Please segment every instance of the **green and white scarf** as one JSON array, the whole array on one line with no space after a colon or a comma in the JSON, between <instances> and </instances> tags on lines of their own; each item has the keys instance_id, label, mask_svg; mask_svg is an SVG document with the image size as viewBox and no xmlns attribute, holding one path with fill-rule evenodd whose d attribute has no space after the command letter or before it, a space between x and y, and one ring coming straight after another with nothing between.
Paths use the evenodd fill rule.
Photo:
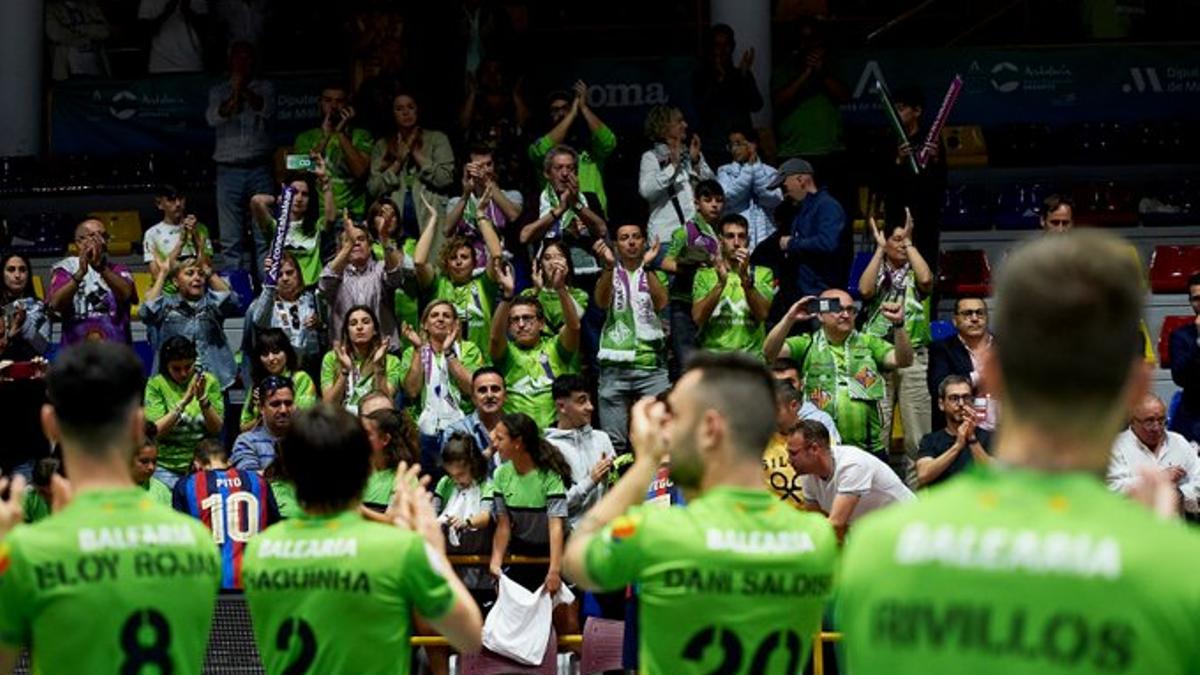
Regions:
<instances>
[{"instance_id":1,"label":"green and white scarf","mask_svg":"<svg viewBox=\"0 0 1200 675\"><path fill-rule=\"evenodd\" d=\"M619 264L614 272L612 303L600 336L600 347L597 357L599 362L620 363L632 363L636 359L638 342L656 342L664 338L661 320L655 312L648 288L647 273L642 265L631 273Z\"/></svg>"}]
</instances>

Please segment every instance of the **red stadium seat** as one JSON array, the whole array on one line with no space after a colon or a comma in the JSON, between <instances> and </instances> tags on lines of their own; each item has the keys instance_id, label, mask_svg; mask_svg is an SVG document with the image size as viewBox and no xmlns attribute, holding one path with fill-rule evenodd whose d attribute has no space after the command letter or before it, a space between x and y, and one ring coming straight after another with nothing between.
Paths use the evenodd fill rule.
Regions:
<instances>
[{"instance_id":1,"label":"red stadium seat","mask_svg":"<svg viewBox=\"0 0 1200 675\"><path fill-rule=\"evenodd\" d=\"M1160 245L1155 247L1151 260L1149 276L1152 292L1157 294L1180 293L1187 293L1187 279L1193 274L1200 272L1200 246L1192 245Z\"/></svg>"},{"instance_id":2,"label":"red stadium seat","mask_svg":"<svg viewBox=\"0 0 1200 675\"><path fill-rule=\"evenodd\" d=\"M1164 317L1162 325L1159 332L1158 347L1159 360L1162 368L1170 368L1169 350L1170 336L1173 331L1194 321L1194 316L1173 315Z\"/></svg>"},{"instance_id":3,"label":"red stadium seat","mask_svg":"<svg viewBox=\"0 0 1200 675\"><path fill-rule=\"evenodd\" d=\"M526 666L490 651L485 648L480 653L472 655L461 655L460 660L460 675L474 675L531 674L557 675L557 635L552 626L549 636L548 645L542 663L536 666Z\"/></svg>"},{"instance_id":4,"label":"red stadium seat","mask_svg":"<svg viewBox=\"0 0 1200 675\"><path fill-rule=\"evenodd\" d=\"M624 621L587 617L584 627L580 672L586 674L618 670L622 670L622 654L624 635Z\"/></svg>"},{"instance_id":5,"label":"red stadium seat","mask_svg":"<svg viewBox=\"0 0 1200 675\"><path fill-rule=\"evenodd\" d=\"M989 296L991 291L991 271L986 252L980 249L945 250L940 253L937 281L938 292L945 296L959 297L967 295Z\"/></svg>"}]
</instances>

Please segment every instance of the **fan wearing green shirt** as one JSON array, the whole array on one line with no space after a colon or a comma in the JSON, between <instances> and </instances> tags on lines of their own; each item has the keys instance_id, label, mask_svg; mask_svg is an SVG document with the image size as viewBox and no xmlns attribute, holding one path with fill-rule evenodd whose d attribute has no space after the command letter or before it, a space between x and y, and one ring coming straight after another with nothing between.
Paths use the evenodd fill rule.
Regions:
<instances>
[{"instance_id":1,"label":"fan wearing green shirt","mask_svg":"<svg viewBox=\"0 0 1200 675\"><path fill-rule=\"evenodd\" d=\"M315 156L315 165L310 175L306 173L289 172L284 181L294 191L283 248L294 256L299 265L304 287L316 286L322 270L320 238L322 233L337 218L331 185L325 162L320 156ZM272 240L276 236L278 223L274 212L277 199L273 194L256 194L251 198L250 207L256 225L264 230L265 239ZM320 185L321 202L312 198ZM318 206L324 202L324 211Z\"/></svg>"},{"instance_id":2,"label":"fan wearing green shirt","mask_svg":"<svg viewBox=\"0 0 1200 675\"><path fill-rule=\"evenodd\" d=\"M739 351L760 357L765 331L764 325L775 293L773 272L767 267L750 265L749 228L747 220L741 214L729 214L720 218L717 230L721 243L721 254L712 267L699 269L696 273L692 293L692 318L699 330L698 346L703 349L718 351Z\"/></svg>"},{"instance_id":3,"label":"fan wearing green shirt","mask_svg":"<svg viewBox=\"0 0 1200 675\"><path fill-rule=\"evenodd\" d=\"M487 248L486 272L476 277L474 273L477 266L476 251L470 240L460 236L451 237L443 245L439 255L438 270L430 263L436 230L436 214L426 222L413 254L414 268L419 287L434 299L450 301L455 306L459 319L467 325L461 335L486 354L498 288L496 266L504 261L502 245L491 221L481 214L476 219L476 224Z\"/></svg>"},{"instance_id":4,"label":"fan wearing green shirt","mask_svg":"<svg viewBox=\"0 0 1200 675\"><path fill-rule=\"evenodd\" d=\"M189 675L201 673L220 577L217 552L205 527L195 520L154 502L133 480L130 469L131 449L142 445L145 419L141 403L144 389L142 365L129 346L108 342L84 342L60 352L47 376L47 403L40 412L45 435L60 448L70 486L60 477L52 478L56 512L34 525L19 526L24 479L0 477L0 525L0 672L11 672L19 649L30 649L33 673L80 673L156 672Z\"/></svg>"},{"instance_id":5,"label":"fan wearing green shirt","mask_svg":"<svg viewBox=\"0 0 1200 675\"><path fill-rule=\"evenodd\" d=\"M670 388L666 364L667 345L660 314L668 302L665 274L646 268L659 254L661 247L658 242L647 249L645 226L632 222L616 227L615 254L603 240L595 243L594 250L603 267L596 289L596 305L607 313L601 330L597 358L600 368L598 392L600 427L611 436L614 449L619 455L627 448L629 407L641 397L658 395Z\"/></svg>"},{"instance_id":6,"label":"fan wearing green shirt","mask_svg":"<svg viewBox=\"0 0 1200 675\"><path fill-rule=\"evenodd\" d=\"M993 443L996 464L974 467L911 504L897 506L863 520L848 536L835 615L850 672L1007 674L1020 672L1059 675L1082 672L1167 675L1194 673L1200 660L1200 582L1192 567L1200 554L1200 537L1177 520L1180 492L1166 471L1146 466L1132 494L1152 510L1108 490L1103 480L1116 435L1128 421L1130 407L1150 390L1150 372L1142 361L1139 323L1144 305L1138 269L1121 239L1100 231L1087 230L1029 241L1009 256L997 280L994 308L996 343L983 365L984 375L1004 414Z\"/></svg>"},{"instance_id":7,"label":"fan wearing green shirt","mask_svg":"<svg viewBox=\"0 0 1200 675\"><path fill-rule=\"evenodd\" d=\"M481 646L482 624L478 607L453 571L445 555L445 542L429 497L417 480L418 466L398 465L385 523L364 519L358 508L371 471L371 445L358 419L338 407L322 404L298 414L283 444L282 458L294 482L302 514L274 525L250 540L244 556L242 574L256 642L266 673L410 673L413 615L428 622L460 652L477 652Z\"/></svg>"},{"instance_id":8,"label":"fan wearing green shirt","mask_svg":"<svg viewBox=\"0 0 1200 675\"><path fill-rule=\"evenodd\" d=\"M781 502L763 486L761 459L776 426L772 378L757 360L742 354L698 351L666 400L646 398L633 405L630 435L636 459L626 473L581 520L567 543L565 574L586 590L615 590L637 583L639 602L640 672L651 674L749 673L792 674L803 671L832 588L838 546L831 528L818 514L799 511ZM685 507L666 509L641 504L661 462L669 453L673 479L703 492Z\"/></svg>"},{"instance_id":9,"label":"fan wearing green shirt","mask_svg":"<svg viewBox=\"0 0 1200 675\"><path fill-rule=\"evenodd\" d=\"M192 341L180 334L166 339L159 350L159 373L151 377L145 384L145 417L157 426L156 441L159 449L158 464L154 475L168 487L173 489L175 482L189 471L195 446L203 437L217 435L223 426L224 400L219 383L214 375L198 367L196 349Z\"/></svg>"},{"instance_id":10,"label":"fan wearing green shirt","mask_svg":"<svg viewBox=\"0 0 1200 675\"><path fill-rule=\"evenodd\" d=\"M535 420L539 428L551 427L555 414L552 392L553 381L558 376L575 370L573 366L579 346L582 319L577 313L566 286L566 265L552 265L545 270L547 286L558 294L564 314L564 325L557 335L550 337L544 336L544 310L535 298L514 296L515 282L512 267L506 263L497 267L498 279L502 294L491 325L489 352L495 366L504 375L507 392L505 412L523 412Z\"/></svg>"},{"instance_id":11,"label":"fan wearing green shirt","mask_svg":"<svg viewBox=\"0 0 1200 675\"><path fill-rule=\"evenodd\" d=\"M134 454L131 465L131 475L134 483L146 491L150 498L157 503L170 507L172 503L172 492L164 483L154 476L157 467L158 449L156 441L157 431L156 425L147 421L144 425L144 442Z\"/></svg>"},{"instance_id":12,"label":"fan wearing green shirt","mask_svg":"<svg viewBox=\"0 0 1200 675\"><path fill-rule=\"evenodd\" d=\"M906 481L911 488L917 485L916 465L918 447L922 438L932 431L931 400L927 379L929 360L928 346L932 342L930 323L930 296L934 280L932 270L912 242L914 224L910 211L905 207L905 223L887 222L881 228L872 217L868 220L876 245L876 250L857 283L868 314L862 331L888 340L892 326L882 310L885 304L898 302L904 304L905 328L914 352L913 362L909 366L895 369L885 377L885 397L883 403L883 428L890 431L893 407L897 407L903 424L906 472Z\"/></svg>"},{"instance_id":13,"label":"fan wearing green shirt","mask_svg":"<svg viewBox=\"0 0 1200 675\"><path fill-rule=\"evenodd\" d=\"M900 303L886 303L880 310L893 327L894 345L879 337L857 331L853 322L858 309L849 294L839 289L826 289L818 298L807 296L794 303L764 341L763 354L768 363L780 358L791 358L800 363L806 394L816 407L833 417L843 443L871 452L885 462L889 435L882 422L881 403L885 394L882 373L912 364L913 352L904 323L904 306ZM806 322L819 316L820 328L811 334L787 337L797 322Z\"/></svg>"},{"instance_id":14,"label":"fan wearing green shirt","mask_svg":"<svg viewBox=\"0 0 1200 675\"><path fill-rule=\"evenodd\" d=\"M588 86L581 80L576 80L571 92L561 90L553 92L547 97L549 117L552 128L544 135L538 138L529 146L528 153L529 159L535 166L543 162L550 151L558 145L567 144L579 150L578 161L579 192L595 194L601 210L607 213L607 201L602 174L605 162L617 146L617 138L608 126L596 115L587 102ZM582 128L576 123L581 115L586 124L587 135L582 134ZM549 177L544 175L540 178L544 188Z\"/></svg>"},{"instance_id":15,"label":"fan wearing green shirt","mask_svg":"<svg viewBox=\"0 0 1200 675\"><path fill-rule=\"evenodd\" d=\"M334 343L333 349L324 356L321 369L322 401L336 405L340 405L353 413L357 413L359 401L367 394L373 391L379 392L392 399L398 390L402 376L399 358L389 353L390 339L379 334L379 323L375 312L367 305L355 305L348 310L342 326L341 341Z\"/></svg>"},{"instance_id":16,"label":"fan wearing green shirt","mask_svg":"<svg viewBox=\"0 0 1200 675\"><path fill-rule=\"evenodd\" d=\"M348 104L349 89L341 83L331 83L322 89L317 106L322 120L321 126L302 132L296 137L292 151L298 154L312 154L323 158L329 172L335 213L347 210L355 220L362 218L366 207L366 181L370 168L370 160L374 141L369 132L351 124L356 115L355 109ZM321 195L322 212L328 212L326 194ZM333 223L327 216L322 225Z\"/></svg>"},{"instance_id":17,"label":"fan wearing green shirt","mask_svg":"<svg viewBox=\"0 0 1200 675\"><path fill-rule=\"evenodd\" d=\"M34 464L31 483L25 490L21 500L21 506L25 523L30 524L36 523L50 516L53 499L53 490L52 485L56 474L61 475L61 461L55 457L43 457Z\"/></svg>"}]
</instances>

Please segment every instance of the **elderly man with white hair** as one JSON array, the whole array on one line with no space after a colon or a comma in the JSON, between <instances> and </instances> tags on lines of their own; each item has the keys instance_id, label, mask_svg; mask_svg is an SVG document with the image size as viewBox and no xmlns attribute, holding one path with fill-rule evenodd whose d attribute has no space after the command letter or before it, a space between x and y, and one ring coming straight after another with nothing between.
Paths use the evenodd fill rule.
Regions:
<instances>
[{"instance_id":1,"label":"elderly man with white hair","mask_svg":"<svg viewBox=\"0 0 1200 675\"><path fill-rule=\"evenodd\" d=\"M1174 481L1180 491L1184 510L1193 514L1200 513L1200 461L1195 448L1182 435L1166 430L1166 407L1160 398L1150 393L1133 408L1129 427L1115 438L1106 481L1112 490L1128 494L1139 481L1139 466L1148 465L1160 468Z\"/></svg>"}]
</instances>

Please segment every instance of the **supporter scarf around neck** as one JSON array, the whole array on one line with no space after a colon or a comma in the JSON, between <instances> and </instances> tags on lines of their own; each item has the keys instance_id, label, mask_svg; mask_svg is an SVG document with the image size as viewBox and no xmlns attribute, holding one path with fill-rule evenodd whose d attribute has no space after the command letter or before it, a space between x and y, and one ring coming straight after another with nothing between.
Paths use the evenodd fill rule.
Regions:
<instances>
[{"instance_id":1,"label":"supporter scarf around neck","mask_svg":"<svg viewBox=\"0 0 1200 675\"><path fill-rule=\"evenodd\" d=\"M612 303L600 335L600 347L597 357L600 362L631 363L635 360L639 341L652 342L662 340L664 336L660 319L655 312L648 288L647 273L642 265L631 273L618 264L614 272Z\"/></svg>"},{"instance_id":2,"label":"supporter scarf around neck","mask_svg":"<svg viewBox=\"0 0 1200 675\"><path fill-rule=\"evenodd\" d=\"M878 401L883 399L885 391L884 381L879 372L864 335L857 331L852 331L841 346L831 345L823 330L819 329L814 333L810 347L804 356L802 365L807 388L813 403L826 412L836 416L837 391L841 388L846 388L851 400ZM845 349L845 357L840 368L833 352Z\"/></svg>"}]
</instances>

